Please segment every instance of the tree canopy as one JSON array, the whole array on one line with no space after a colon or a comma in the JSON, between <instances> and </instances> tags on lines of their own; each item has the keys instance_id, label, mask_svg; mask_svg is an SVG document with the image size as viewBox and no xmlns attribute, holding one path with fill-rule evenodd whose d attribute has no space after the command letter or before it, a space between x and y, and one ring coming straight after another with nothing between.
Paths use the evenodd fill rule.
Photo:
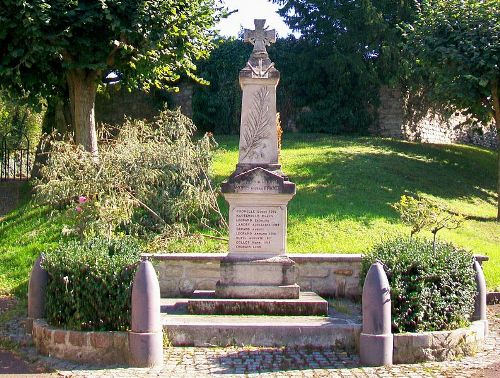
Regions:
<instances>
[{"instance_id":1,"label":"tree canopy","mask_svg":"<svg viewBox=\"0 0 500 378\"><path fill-rule=\"evenodd\" d=\"M303 38L314 42L319 46L341 53L354 64L365 64L369 62L373 64L378 78L383 82L393 81L399 68L401 32L397 26L402 22L412 20L415 14L416 0L272 0L281 6L279 12L292 30L300 31Z\"/></svg>"},{"instance_id":2,"label":"tree canopy","mask_svg":"<svg viewBox=\"0 0 500 378\"><path fill-rule=\"evenodd\" d=\"M418 11L417 21L405 27L406 46L405 50L409 60L415 89L425 84L427 94L433 102L438 103L484 122L495 120L500 142L500 116L499 93L500 71L500 2L496 0L424 0ZM498 202L498 220L500 220L500 159L499 157Z\"/></svg>"},{"instance_id":3,"label":"tree canopy","mask_svg":"<svg viewBox=\"0 0 500 378\"><path fill-rule=\"evenodd\" d=\"M87 151L97 152L94 115L94 100L97 87L106 73L112 71L119 72L123 85L130 87L161 87L177 79L181 72L194 77L195 61L207 56L212 48L213 27L222 13L218 0L59 0L2 0L0 11L0 72L1 86L14 94L31 100L49 96L69 94L76 142L83 145Z\"/></svg>"}]
</instances>

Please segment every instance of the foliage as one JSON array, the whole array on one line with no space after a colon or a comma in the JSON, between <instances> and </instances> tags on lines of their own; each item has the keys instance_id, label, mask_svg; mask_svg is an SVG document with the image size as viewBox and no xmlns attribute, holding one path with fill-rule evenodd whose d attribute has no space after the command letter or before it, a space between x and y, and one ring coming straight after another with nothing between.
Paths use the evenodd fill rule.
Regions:
<instances>
[{"instance_id":1,"label":"foliage","mask_svg":"<svg viewBox=\"0 0 500 378\"><path fill-rule=\"evenodd\" d=\"M319 47L332 65L340 63L348 65L344 68L358 70L367 76L366 80L373 79L388 83L395 81L399 68L401 55L399 45L401 38L401 33L397 26L400 22L412 20L415 13L416 2L412 0L395 1L379 0L272 0L281 6L279 13L292 30L300 31L303 38L314 43Z\"/></svg>"},{"instance_id":2,"label":"foliage","mask_svg":"<svg viewBox=\"0 0 500 378\"><path fill-rule=\"evenodd\" d=\"M286 39L281 39L273 46L269 47L269 53L281 73L281 79L278 89L278 106L285 129L295 129L305 132L322 132L335 134L346 133L366 134L370 125L374 123L376 119L374 112L378 102L378 81L373 76L371 64L363 59L354 59L340 50L328 48L306 38L295 39L293 36Z\"/></svg>"},{"instance_id":3,"label":"foliage","mask_svg":"<svg viewBox=\"0 0 500 378\"><path fill-rule=\"evenodd\" d=\"M333 133L366 133L369 125L374 122L373 110L378 98L376 81L366 71L366 64L357 65L341 52L323 48L307 40L290 37L286 39L278 39L276 43L268 48L269 54L281 74L281 80L278 86L277 106L285 130L311 131ZM252 47L234 39L221 39L208 61L200 63L200 75L210 82L210 87L196 87L193 96L193 105L194 121L202 128L220 134L233 134L238 132L241 112L241 90L238 80L238 73L244 67Z\"/></svg>"},{"instance_id":4,"label":"foliage","mask_svg":"<svg viewBox=\"0 0 500 378\"><path fill-rule=\"evenodd\" d=\"M208 60L199 63L199 74L209 82L210 86L196 86L193 95L193 122L204 130L209 130L219 134L230 134L237 133L239 126L241 114L241 90L238 81L238 73L245 65L251 51L251 45L245 45L242 41L233 39L219 39L213 52Z\"/></svg>"},{"instance_id":5,"label":"foliage","mask_svg":"<svg viewBox=\"0 0 500 378\"><path fill-rule=\"evenodd\" d=\"M97 84L109 71L120 72L122 85L129 87L161 87L177 79L181 71L194 78L195 61L208 56L211 49L214 32L213 27L222 14L218 0L149 0L145 1L129 0L78 1L68 0L51 0L26 3L21 0L4 0L0 9L0 86L13 95L38 102L38 98L56 96L63 98L69 95L77 143L82 144L90 152L95 145L93 107Z\"/></svg>"},{"instance_id":6,"label":"foliage","mask_svg":"<svg viewBox=\"0 0 500 378\"><path fill-rule=\"evenodd\" d=\"M434 247L437 233L443 229L455 229L461 226L465 219L461 214L453 214L445 206L441 206L425 198L402 195L399 202L392 205L393 208L397 210L403 223L411 227L411 236L427 228L434 236Z\"/></svg>"},{"instance_id":7,"label":"foliage","mask_svg":"<svg viewBox=\"0 0 500 378\"><path fill-rule=\"evenodd\" d=\"M379 243L363 258L361 276L363 281L371 264L379 260L384 266L391 290L392 328L394 333L407 332L438 331L459 328L468 322L473 311L476 288L472 263L472 254L463 250L457 249L450 244L438 243L434 252L431 242L416 238L397 238Z\"/></svg>"},{"instance_id":8,"label":"foliage","mask_svg":"<svg viewBox=\"0 0 500 378\"><path fill-rule=\"evenodd\" d=\"M41 132L43 113L38 113L28 106L15 101L6 96L4 92L0 92L0 141L3 135L9 134L15 138L14 142L20 142L20 135L26 135L32 147L35 147Z\"/></svg>"},{"instance_id":9,"label":"foliage","mask_svg":"<svg viewBox=\"0 0 500 378\"><path fill-rule=\"evenodd\" d=\"M408 81L416 92L425 84L426 94L431 97L433 102L442 104L487 122L491 120L494 110L492 94L493 87L498 85L499 78L500 50L500 3L496 0L479 1L475 0L423 0L416 21L405 26L405 51L412 75Z\"/></svg>"},{"instance_id":10,"label":"foliage","mask_svg":"<svg viewBox=\"0 0 500 378\"><path fill-rule=\"evenodd\" d=\"M61 326L77 330L126 330L130 327L131 307L131 290L136 268L140 255L140 250L136 244L126 239L114 240L110 243L103 239L93 239L84 244L74 241L60 244L55 250L46 253L42 261L42 265L49 275L46 294L46 313L48 322L55 326Z\"/></svg>"},{"instance_id":11,"label":"foliage","mask_svg":"<svg viewBox=\"0 0 500 378\"><path fill-rule=\"evenodd\" d=\"M410 66L408 82L412 90L422 92L434 102L447 109L456 110L471 118L485 122L494 118L500 141L500 104L499 100L500 62L500 2L496 0L424 0L419 10L417 21L405 28L407 64ZM497 170L497 220L500 220L500 158Z\"/></svg>"},{"instance_id":12,"label":"foliage","mask_svg":"<svg viewBox=\"0 0 500 378\"><path fill-rule=\"evenodd\" d=\"M215 201L207 173L210 165L213 142L207 134L197 142L193 141L194 126L190 119L184 116L178 111L164 110L153 123L129 120L121 127L117 136L101 145L101 157L97 163L90 153L65 141L52 141L52 149L47 164L41 170L41 179L36 182L36 201L41 204L48 204L55 208L68 208L69 216L73 221L67 227L81 237L97 234L110 235L124 225L129 232L159 232L168 224L184 224L202 218L209 212Z\"/></svg>"}]
</instances>

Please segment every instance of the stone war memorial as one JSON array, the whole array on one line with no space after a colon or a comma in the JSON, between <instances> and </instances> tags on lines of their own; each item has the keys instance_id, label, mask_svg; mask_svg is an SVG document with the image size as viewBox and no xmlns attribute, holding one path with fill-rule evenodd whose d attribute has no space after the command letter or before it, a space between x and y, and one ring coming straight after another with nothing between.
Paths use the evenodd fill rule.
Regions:
<instances>
[{"instance_id":1,"label":"stone war memorial","mask_svg":"<svg viewBox=\"0 0 500 378\"><path fill-rule=\"evenodd\" d=\"M48 277L38 259L33 268L29 284L27 324L39 353L82 362L118 363L141 367L162 366L165 339L173 347L188 346L202 347L223 346L296 347L335 348L355 356L352 363L363 366L388 366L393 364L443 360L471 354L481 349L488 332L486 316L486 285L481 266L486 257L475 256L474 267L476 287L475 308L468 327L447 331L393 334L391 319L391 290L383 265L378 261L369 265L363 288L360 282L362 256L358 254L287 254L287 221L288 205L296 193L296 186L286 174L286 161L282 169L279 159L279 136L276 107L276 91L281 76L265 49L276 40L276 31L266 28L265 20L256 19L254 30L245 29L244 40L254 46L246 65L239 73L242 101L238 162L233 173L222 184L221 192L229 206L229 245L227 253L189 253L143 254L133 282L130 332L76 332L50 327L44 319L44 293Z\"/></svg>"},{"instance_id":2,"label":"stone war memorial","mask_svg":"<svg viewBox=\"0 0 500 378\"><path fill-rule=\"evenodd\" d=\"M222 298L252 298L295 299L299 298L299 288L295 281L295 264L286 254L287 206L295 194L295 186L282 171L279 163L278 136L276 117L276 90L280 77L279 72L269 58L266 46L276 41L276 31L264 29L265 20L255 20L255 30L245 30L244 40L253 44L253 50L245 68L240 71L239 80L243 92L242 104L238 163L235 171L222 186L222 193L229 205L229 254L221 262L221 277L216 289L216 296Z\"/></svg>"},{"instance_id":3,"label":"stone war memorial","mask_svg":"<svg viewBox=\"0 0 500 378\"><path fill-rule=\"evenodd\" d=\"M234 172L222 185L222 193L229 205L229 253L220 261L220 280L216 283L215 299L199 300L189 303L192 311L206 313L213 303L218 303L211 308L218 313L268 314L311 315L327 315L327 302L312 292L302 296L296 281L296 263L286 255L287 205L295 194L296 187L283 172L279 163L279 155L276 104L276 89L281 75L269 58L266 46L276 41L276 31L265 29L265 20L255 20L255 30L245 30L244 41L253 44L253 50L245 67L239 72L239 82L243 91L238 163ZM216 299L234 299L221 302Z\"/></svg>"}]
</instances>

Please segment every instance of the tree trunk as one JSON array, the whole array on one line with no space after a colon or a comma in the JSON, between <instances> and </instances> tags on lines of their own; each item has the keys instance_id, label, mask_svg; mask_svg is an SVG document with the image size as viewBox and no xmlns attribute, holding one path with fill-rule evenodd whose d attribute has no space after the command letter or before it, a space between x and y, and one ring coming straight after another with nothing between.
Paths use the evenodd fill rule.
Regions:
<instances>
[{"instance_id":1,"label":"tree trunk","mask_svg":"<svg viewBox=\"0 0 500 378\"><path fill-rule=\"evenodd\" d=\"M497 146L498 159L497 180L497 221L500 221L500 105L499 101L498 80L494 80L492 84L492 96L494 112L495 124L496 124L497 136L498 143Z\"/></svg>"},{"instance_id":2,"label":"tree trunk","mask_svg":"<svg viewBox=\"0 0 500 378\"><path fill-rule=\"evenodd\" d=\"M84 69L71 69L68 74L67 79L69 90L70 103L73 126L75 133L75 142L83 146L86 151L91 152L97 159L98 155L97 138L95 124L95 97L98 83L97 82L98 72Z\"/></svg>"}]
</instances>

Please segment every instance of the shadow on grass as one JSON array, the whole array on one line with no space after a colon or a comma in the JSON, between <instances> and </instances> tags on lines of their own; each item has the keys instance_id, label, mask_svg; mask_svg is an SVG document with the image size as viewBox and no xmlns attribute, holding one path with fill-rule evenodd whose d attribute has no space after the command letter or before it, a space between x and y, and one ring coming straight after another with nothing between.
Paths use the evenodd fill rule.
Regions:
<instances>
[{"instance_id":1,"label":"shadow on grass","mask_svg":"<svg viewBox=\"0 0 500 378\"><path fill-rule=\"evenodd\" d=\"M398 201L401 195L407 193L421 193L448 200L458 200L472 205L478 200L496 207L496 152L468 146L420 144L380 138L347 137L307 134L295 134L287 136L283 143L284 148L283 169L297 185L297 195L290 203L289 212L299 217L354 219L366 223L373 219L382 217L395 222L399 221L397 215L389 205ZM237 150L237 139L225 137L220 144L225 150ZM484 221L493 221L494 218L465 213L469 218ZM219 175L214 179L218 184L227 178ZM452 210L463 212L460 208Z\"/></svg>"}]
</instances>

